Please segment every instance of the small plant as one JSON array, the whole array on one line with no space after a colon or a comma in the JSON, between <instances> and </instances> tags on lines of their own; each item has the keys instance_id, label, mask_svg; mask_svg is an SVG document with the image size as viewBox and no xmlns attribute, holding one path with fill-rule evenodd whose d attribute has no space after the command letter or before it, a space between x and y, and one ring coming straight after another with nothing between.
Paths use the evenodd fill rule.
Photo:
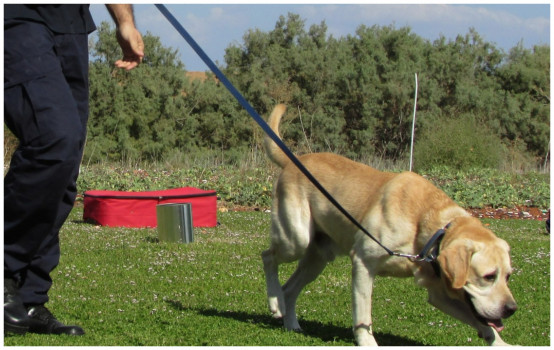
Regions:
<instances>
[{"instance_id":1,"label":"small plant","mask_svg":"<svg viewBox=\"0 0 554 350\"><path fill-rule=\"evenodd\" d=\"M78 190L80 194L90 190L148 191L184 187L194 187L206 190L215 190L220 200L218 205L229 207L243 207L270 208L272 199L271 197L274 180L280 171L274 167L262 162L257 165L242 166L214 165L163 168L159 166L150 166L132 167L118 164L83 167L78 182ZM498 207L533 206L545 209L549 208L550 196L549 175L531 172L524 174L502 172L497 170L479 168L467 170L454 170L450 167L438 166L420 173L443 190L462 207L482 208L487 206Z\"/></svg>"},{"instance_id":2,"label":"small plant","mask_svg":"<svg viewBox=\"0 0 554 350\"><path fill-rule=\"evenodd\" d=\"M474 168L498 168L502 162L505 156L500 138L488 130L486 126L479 124L472 116L463 115L457 118L442 119L432 126L425 129L416 141L414 156L416 171L426 170L438 166L447 166L459 170L466 170Z\"/></svg>"},{"instance_id":3,"label":"small plant","mask_svg":"<svg viewBox=\"0 0 554 350\"><path fill-rule=\"evenodd\" d=\"M494 207L503 207L530 206L542 208L549 208L550 202L550 196L549 175L531 172L526 174L508 173L490 169L473 169L465 171L454 171L444 166L431 169L422 173L427 178L441 189L462 207L471 208Z\"/></svg>"}]
</instances>

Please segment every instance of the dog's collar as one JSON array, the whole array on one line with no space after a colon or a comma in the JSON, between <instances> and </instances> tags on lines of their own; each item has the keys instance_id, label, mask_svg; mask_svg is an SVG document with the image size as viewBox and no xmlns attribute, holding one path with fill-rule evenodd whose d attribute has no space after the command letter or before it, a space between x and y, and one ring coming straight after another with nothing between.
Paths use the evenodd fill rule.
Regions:
<instances>
[{"instance_id":1,"label":"dog's collar","mask_svg":"<svg viewBox=\"0 0 554 350\"><path fill-rule=\"evenodd\" d=\"M435 233L424 247L418 256L422 260L430 263L437 277L440 277L441 273L440 271L440 267L437 261L437 256L438 258L440 248L440 244L446 232L450 225L450 223L445 226L445 227L440 229Z\"/></svg>"},{"instance_id":2,"label":"dog's collar","mask_svg":"<svg viewBox=\"0 0 554 350\"><path fill-rule=\"evenodd\" d=\"M437 256L438 258L440 248L440 244L445 234L447 229L451 226L449 222L446 226L438 230L429 240L418 255L413 255L397 253L393 254L400 257L405 257L409 259L414 262L429 262L435 271L436 275L440 277L440 268L437 261Z\"/></svg>"},{"instance_id":3,"label":"dog's collar","mask_svg":"<svg viewBox=\"0 0 554 350\"><path fill-rule=\"evenodd\" d=\"M435 261L439 254L440 244L445 234L447 229L451 226L449 222L446 226L438 230L430 239L419 254L418 253L417 260L430 262Z\"/></svg>"}]
</instances>

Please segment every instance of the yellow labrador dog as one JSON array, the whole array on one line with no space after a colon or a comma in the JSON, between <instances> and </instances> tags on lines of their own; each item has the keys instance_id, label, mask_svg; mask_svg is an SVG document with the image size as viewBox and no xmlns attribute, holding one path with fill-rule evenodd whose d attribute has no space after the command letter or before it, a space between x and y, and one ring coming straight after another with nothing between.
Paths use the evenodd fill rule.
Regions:
<instances>
[{"instance_id":1,"label":"yellow labrador dog","mask_svg":"<svg viewBox=\"0 0 554 350\"><path fill-rule=\"evenodd\" d=\"M444 228L445 232L434 264L390 255L345 218L309 181L267 135L264 146L269 158L283 169L274 186L270 248L262 253L270 309L275 317L283 318L286 329L300 330L295 310L296 301L302 289L319 275L327 264L338 255L349 254L352 262L352 285L353 329L356 342L360 346L377 345L372 332L371 303L373 282L376 276L414 277L417 284L427 289L430 303L446 313L472 326L491 345L508 345L498 336L503 327L502 319L511 316L518 308L506 282L512 272L508 245L452 201L447 195L422 177L411 172L397 174L378 171L370 167L331 153L317 153L304 155L298 158L328 192L380 242L391 250L416 256L439 229ZM297 269L282 287L278 278L278 264L299 260ZM285 111L285 105L277 105L267 121L278 136L278 123Z\"/></svg>"}]
</instances>

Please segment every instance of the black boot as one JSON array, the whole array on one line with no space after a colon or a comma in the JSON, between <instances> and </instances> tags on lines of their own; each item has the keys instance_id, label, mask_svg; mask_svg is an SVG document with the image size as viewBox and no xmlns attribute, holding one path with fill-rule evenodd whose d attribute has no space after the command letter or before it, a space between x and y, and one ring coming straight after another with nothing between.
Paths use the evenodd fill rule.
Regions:
<instances>
[{"instance_id":1,"label":"black boot","mask_svg":"<svg viewBox=\"0 0 554 350\"><path fill-rule=\"evenodd\" d=\"M18 294L18 289L14 280L8 278L4 280L4 330L7 332L19 334L25 334L29 329L30 322L27 311L21 299Z\"/></svg>"},{"instance_id":2,"label":"black boot","mask_svg":"<svg viewBox=\"0 0 554 350\"><path fill-rule=\"evenodd\" d=\"M78 335L83 335L84 331L81 327L74 325L65 325L56 319L52 313L43 305L33 305L27 307L28 314L30 321L29 332L44 334L55 334Z\"/></svg>"}]
</instances>

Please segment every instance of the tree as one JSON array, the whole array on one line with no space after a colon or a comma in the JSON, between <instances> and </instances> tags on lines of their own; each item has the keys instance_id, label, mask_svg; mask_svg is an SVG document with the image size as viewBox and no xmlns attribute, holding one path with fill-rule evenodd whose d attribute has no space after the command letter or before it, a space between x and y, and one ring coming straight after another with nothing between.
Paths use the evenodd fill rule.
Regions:
<instances>
[{"instance_id":1,"label":"tree","mask_svg":"<svg viewBox=\"0 0 554 350\"><path fill-rule=\"evenodd\" d=\"M511 142L521 139L525 142L527 150L538 157L543 157L547 154L550 136L550 48L546 46L535 46L532 50L524 49L521 43L510 50L506 63L498 70L499 82L504 92L505 113L498 116L500 133Z\"/></svg>"},{"instance_id":2,"label":"tree","mask_svg":"<svg viewBox=\"0 0 554 350\"><path fill-rule=\"evenodd\" d=\"M191 108L189 101L185 99L184 92L190 85L184 74L183 65L178 59L178 50L164 48L158 38L148 33L144 36L145 48L145 57L140 68L129 72L114 69L111 64L122 54L116 50L115 32L108 23L104 22L98 27L98 39L91 53L94 59L90 66L90 115L87 151L85 157L93 160L110 159L157 160L178 145L182 146L183 141L192 139L183 137L188 132L195 133L197 121L192 118L183 118Z\"/></svg>"},{"instance_id":3,"label":"tree","mask_svg":"<svg viewBox=\"0 0 554 350\"><path fill-rule=\"evenodd\" d=\"M231 95L211 75L203 82L190 80L186 77L183 63L178 58L178 51L170 48L163 47L159 38L147 33L143 38L145 45L145 56L140 68L128 72L113 69L113 62L122 54L116 50L117 46L114 30L108 23L102 23L98 29L98 41L91 43L91 55L93 59L90 65L90 117L88 133L88 145L85 156L85 161L116 160L145 161L157 161L201 150L212 149L220 150L241 149L251 146L252 140L252 123L246 112L241 109Z\"/></svg>"},{"instance_id":4,"label":"tree","mask_svg":"<svg viewBox=\"0 0 554 350\"><path fill-rule=\"evenodd\" d=\"M248 30L241 45L232 44L226 49L224 73L261 115L267 115L277 103L287 103L289 112L280 128L286 141L297 153L331 151L359 160L376 158L397 161L407 158L412 120L415 72L419 78L416 139L423 138L430 149L437 141L435 128L438 124L451 131L463 125L465 135L491 134L478 145L476 139L459 141L464 147L482 152L488 146L496 156L495 160L510 153L494 151L507 149L512 152L535 156L542 162L549 139L550 50L548 46L539 46L527 51L520 45L506 54L482 39L474 29L449 41L442 37L432 43L412 33L410 27L378 26L360 26L353 35L337 38L328 34L325 22L305 28L305 21L298 15L290 13L280 17L272 31ZM91 112L85 160L161 160L176 155L199 151L215 150L235 155L260 147L262 131L226 90L212 77L203 82L188 80L176 49L162 47L159 39L147 33L145 37L146 56L141 68L129 72L114 70L111 65L120 55L113 30L107 23L101 23L96 42L91 42ZM462 160L457 164L477 164L475 151L469 163Z\"/></svg>"}]
</instances>

